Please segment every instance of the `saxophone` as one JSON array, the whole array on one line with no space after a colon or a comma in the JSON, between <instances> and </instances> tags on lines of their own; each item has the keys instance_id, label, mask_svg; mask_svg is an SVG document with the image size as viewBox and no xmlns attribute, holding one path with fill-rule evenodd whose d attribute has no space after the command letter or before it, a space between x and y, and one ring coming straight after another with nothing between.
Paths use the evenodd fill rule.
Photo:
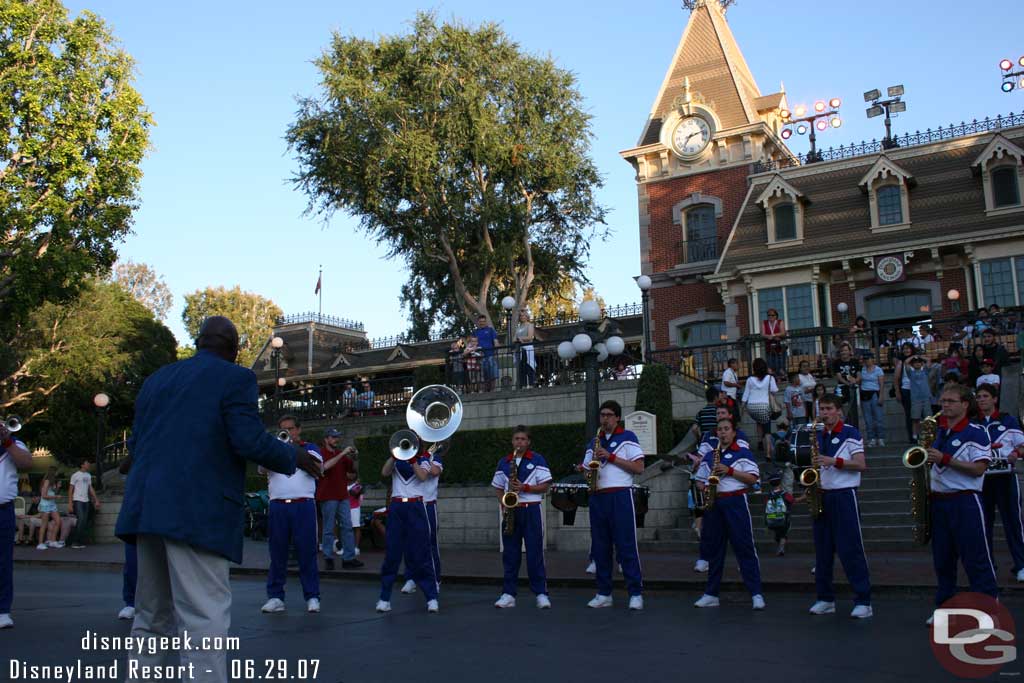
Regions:
<instances>
[{"instance_id":1,"label":"saxophone","mask_svg":"<svg viewBox=\"0 0 1024 683\"><path fill-rule=\"evenodd\" d=\"M715 503L717 495L717 488L720 481L719 477L713 473L716 466L720 464L721 458L721 443L720 439L713 452L713 456L711 468L712 473L708 477L707 483L704 494L704 511L707 512L711 510Z\"/></svg>"},{"instance_id":2,"label":"saxophone","mask_svg":"<svg viewBox=\"0 0 1024 683\"><path fill-rule=\"evenodd\" d=\"M918 444L906 450L902 457L903 466L912 469L911 492L911 511L914 519L913 540L920 545L929 544L932 532L931 523L930 476L931 466L927 464L928 450L936 439L940 412L923 420L920 427Z\"/></svg>"},{"instance_id":3,"label":"saxophone","mask_svg":"<svg viewBox=\"0 0 1024 683\"><path fill-rule=\"evenodd\" d=\"M508 489L501 498L502 514L502 533L509 536L513 534L515 526L515 519L514 512L519 503L519 496L517 492L512 489L513 484L518 483L518 465L515 458L521 454L517 450L514 454L509 468Z\"/></svg>"},{"instance_id":4,"label":"saxophone","mask_svg":"<svg viewBox=\"0 0 1024 683\"><path fill-rule=\"evenodd\" d=\"M814 459L819 456L818 433L817 428L820 423L816 422L811 425L810 445L810 454L812 461L812 467L804 470L800 476L800 483L804 486L810 514L812 519L819 519L823 514L823 499L820 486L820 468L814 464Z\"/></svg>"},{"instance_id":5,"label":"saxophone","mask_svg":"<svg viewBox=\"0 0 1024 683\"><path fill-rule=\"evenodd\" d=\"M599 471L601 464L596 456L596 451L600 446L600 440L601 430L599 427L592 446L592 459L584 465L584 478L591 494L597 492Z\"/></svg>"}]
</instances>

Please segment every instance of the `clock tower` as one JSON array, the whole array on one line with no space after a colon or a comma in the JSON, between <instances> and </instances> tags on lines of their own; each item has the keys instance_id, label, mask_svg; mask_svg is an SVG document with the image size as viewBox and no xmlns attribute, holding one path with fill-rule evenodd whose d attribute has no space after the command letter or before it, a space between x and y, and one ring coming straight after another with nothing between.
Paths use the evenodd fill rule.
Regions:
<instances>
[{"instance_id":1,"label":"clock tower","mask_svg":"<svg viewBox=\"0 0 1024 683\"><path fill-rule=\"evenodd\" d=\"M713 273L748 190L747 177L756 161L792 156L779 135L783 123L779 112L787 106L784 92L762 95L725 19L725 4L715 0L691 0L689 19L636 145L620 154L635 169L638 194L641 272L652 277L651 302L652 343L654 350L720 342L751 332L739 327L745 324L745 297L734 299L704 279Z\"/></svg>"}]
</instances>

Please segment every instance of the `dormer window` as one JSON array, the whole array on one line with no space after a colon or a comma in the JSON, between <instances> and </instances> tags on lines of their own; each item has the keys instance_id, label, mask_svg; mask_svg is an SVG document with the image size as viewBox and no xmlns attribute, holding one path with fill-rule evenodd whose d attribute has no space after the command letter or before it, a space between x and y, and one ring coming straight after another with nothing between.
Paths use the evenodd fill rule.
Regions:
<instances>
[{"instance_id":1,"label":"dormer window","mask_svg":"<svg viewBox=\"0 0 1024 683\"><path fill-rule=\"evenodd\" d=\"M996 134L975 161L973 166L981 174L987 215L998 215L1023 211L1021 186L1024 181L1024 150L1001 135Z\"/></svg>"},{"instance_id":2,"label":"dormer window","mask_svg":"<svg viewBox=\"0 0 1024 683\"><path fill-rule=\"evenodd\" d=\"M775 241L789 240L793 240L797 238L796 214L796 206L792 203L782 203L774 206L772 210L774 215L775 237Z\"/></svg>"},{"instance_id":3,"label":"dormer window","mask_svg":"<svg viewBox=\"0 0 1024 683\"><path fill-rule=\"evenodd\" d=\"M774 248L799 245L803 242L804 232L804 206L809 202L802 193L783 179L780 175L776 175L768 184L755 202L765 210L767 234L767 248Z\"/></svg>"},{"instance_id":4,"label":"dormer window","mask_svg":"<svg viewBox=\"0 0 1024 683\"><path fill-rule=\"evenodd\" d=\"M872 231L886 232L905 229L911 226L909 215L909 189L915 184L912 176L886 156L882 155L862 178L859 184L868 196L871 223L870 227Z\"/></svg>"}]
</instances>

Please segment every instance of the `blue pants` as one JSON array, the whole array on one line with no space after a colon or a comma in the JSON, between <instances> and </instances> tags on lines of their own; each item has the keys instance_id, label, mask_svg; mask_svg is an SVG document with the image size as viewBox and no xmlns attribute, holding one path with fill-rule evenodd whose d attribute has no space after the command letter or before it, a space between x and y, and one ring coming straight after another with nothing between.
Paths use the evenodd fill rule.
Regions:
<instances>
[{"instance_id":1,"label":"blue pants","mask_svg":"<svg viewBox=\"0 0 1024 683\"><path fill-rule=\"evenodd\" d=\"M351 521L350 505L348 499L342 500L324 500L320 502L320 506L322 521L322 541L321 550L326 558L333 559L335 537L334 532L335 523L339 527L342 550L342 560L347 561L355 559L355 544L354 533Z\"/></svg>"},{"instance_id":2,"label":"blue pants","mask_svg":"<svg viewBox=\"0 0 1024 683\"><path fill-rule=\"evenodd\" d=\"M317 528L315 503L311 500L293 503L271 500L269 509L268 524L270 559L270 566L267 584L267 597L284 599L289 547L294 544L299 564L300 581L303 591L304 599L319 598L320 594L317 561Z\"/></svg>"},{"instance_id":3,"label":"blue pants","mask_svg":"<svg viewBox=\"0 0 1024 683\"><path fill-rule=\"evenodd\" d=\"M431 563L434 576L436 582L439 587L441 575L441 568L438 537L438 529L436 501L426 503L427 518L430 536Z\"/></svg>"},{"instance_id":4,"label":"blue pants","mask_svg":"<svg viewBox=\"0 0 1024 683\"><path fill-rule=\"evenodd\" d=\"M599 595L608 596L612 594L612 556L613 546L625 578L629 596L638 596L642 594L642 576L636 537L636 519L631 487L608 493L598 493L590 496L589 507L591 530L591 551L596 567L596 580Z\"/></svg>"},{"instance_id":5,"label":"blue pants","mask_svg":"<svg viewBox=\"0 0 1024 683\"><path fill-rule=\"evenodd\" d=\"M506 535L502 532L503 550L502 554L504 573L503 592L516 597L523 542L525 538L527 568L531 589L535 595L547 594L546 577L543 546L542 504L532 504L514 509L514 529L512 535Z\"/></svg>"},{"instance_id":6,"label":"blue pants","mask_svg":"<svg viewBox=\"0 0 1024 683\"><path fill-rule=\"evenodd\" d=\"M883 410L883 406L878 404L877 391L874 397L865 401L861 401L861 408L863 412L865 427L865 437L868 439L885 439L886 430Z\"/></svg>"},{"instance_id":7,"label":"blue pants","mask_svg":"<svg viewBox=\"0 0 1024 683\"><path fill-rule=\"evenodd\" d=\"M718 597L723 574L726 552L726 540L732 546L738 562L744 583L752 596L761 594L762 590L759 562L754 542L751 518L745 494L723 498L718 496L711 510L704 513L700 545L700 556L709 562L708 578L705 594Z\"/></svg>"},{"instance_id":8,"label":"blue pants","mask_svg":"<svg viewBox=\"0 0 1024 683\"><path fill-rule=\"evenodd\" d=\"M962 563L968 578L970 590L998 598L998 588L987 540L981 498L976 492L945 498L932 498L932 541L933 559L937 580L935 603L938 607L956 594L957 574L957 560Z\"/></svg>"},{"instance_id":9,"label":"blue pants","mask_svg":"<svg viewBox=\"0 0 1024 683\"><path fill-rule=\"evenodd\" d=\"M420 501L403 502L391 501L388 510L385 557L381 570L381 600L390 601L393 585L396 579L399 566L404 557L407 578L414 580L428 601L437 599L438 587L434 573L430 543L430 529L428 521L427 505Z\"/></svg>"},{"instance_id":10,"label":"blue pants","mask_svg":"<svg viewBox=\"0 0 1024 683\"><path fill-rule=\"evenodd\" d=\"M15 535L15 515L13 501L0 505L0 614L10 614L13 598L13 554Z\"/></svg>"},{"instance_id":11,"label":"blue pants","mask_svg":"<svg viewBox=\"0 0 1024 683\"><path fill-rule=\"evenodd\" d=\"M1005 474L989 475L985 476L983 491L983 505L988 544L994 565L993 527L995 508L999 508L1002 524L1007 540L1013 563L1012 572L1015 574L1024 568L1024 528L1022 528L1020 488L1016 473L1012 471Z\"/></svg>"},{"instance_id":12,"label":"blue pants","mask_svg":"<svg viewBox=\"0 0 1024 683\"><path fill-rule=\"evenodd\" d=\"M122 595L124 604L131 607L135 607L135 596L138 573L137 547L135 543L124 543L124 552L125 562L123 570L123 580Z\"/></svg>"},{"instance_id":13,"label":"blue pants","mask_svg":"<svg viewBox=\"0 0 1024 683\"><path fill-rule=\"evenodd\" d=\"M821 490L824 514L813 522L813 533L816 557L815 581L818 601L835 602L835 591L833 583L834 560L837 553L853 590L855 605L871 606L870 579L862 538L856 489L847 488L832 491Z\"/></svg>"}]
</instances>

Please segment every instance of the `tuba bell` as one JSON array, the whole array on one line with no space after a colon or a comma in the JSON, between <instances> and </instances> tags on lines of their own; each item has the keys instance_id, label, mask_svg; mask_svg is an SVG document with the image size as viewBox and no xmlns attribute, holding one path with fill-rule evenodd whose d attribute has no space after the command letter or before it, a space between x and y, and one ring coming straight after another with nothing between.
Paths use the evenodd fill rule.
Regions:
<instances>
[{"instance_id":1,"label":"tuba bell","mask_svg":"<svg viewBox=\"0 0 1024 683\"><path fill-rule=\"evenodd\" d=\"M407 461L416 456L423 442L430 443L428 453L433 456L443 454L450 446L450 438L457 430L463 418L463 408L461 400L455 391L444 385L429 385L416 392L410 400L406 410L407 429L402 429L393 434L389 442L389 451L396 460Z\"/></svg>"},{"instance_id":2,"label":"tuba bell","mask_svg":"<svg viewBox=\"0 0 1024 683\"><path fill-rule=\"evenodd\" d=\"M401 429L393 434L389 441L389 450L391 454L396 460L403 461L407 461L416 456L420 448L420 440L416 433L409 429Z\"/></svg>"},{"instance_id":3,"label":"tuba bell","mask_svg":"<svg viewBox=\"0 0 1024 683\"><path fill-rule=\"evenodd\" d=\"M276 439L284 443L291 443L291 438L290 433L286 430L280 430L276 435Z\"/></svg>"},{"instance_id":4,"label":"tuba bell","mask_svg":"<svg viewBox=\"0 0 1024 683\"><path fill-rule=\"evenodd\" d=\"M3 421L4 425L8 431L12 433L20 431L22 428L23 424L20 417L13 415L4 418Z\"/></svg>"}]
</instances>

